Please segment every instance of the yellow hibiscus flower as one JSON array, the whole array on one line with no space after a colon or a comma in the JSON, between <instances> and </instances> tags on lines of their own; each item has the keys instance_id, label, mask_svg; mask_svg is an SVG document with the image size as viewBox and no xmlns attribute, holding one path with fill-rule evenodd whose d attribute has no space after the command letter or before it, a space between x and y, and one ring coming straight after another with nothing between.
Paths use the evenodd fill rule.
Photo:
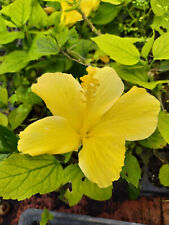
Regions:
<instances>
[{"instance_id":1,"label":"yellow hibiscus flower","mask_svg":"<svg viewBox=\"0 0 169 225\"><path fill-rule=\"evenodd\" d=\"M87 178L101 187L106 187L119 178L122 166L124 165L125 151L125 140L134 141L146 138L152 134L156 128L158 114L160 110L160 103L155 97L151 95L143 88L134 87L129 91L122 95L124 88L123 83L116 73L115 70L109 67L99 68L87 67L88 74L81 78L82 82L81 85L71 74L61 73L46 73L39 78L37 84L32 85L32 90L43 99L53 115L53 116L42 119L28 126L24 131L20 133L20 138L18 146L19 151L33 156L43 154L60 154L78 150L81 147L79 154L79 166Z\"/></svg>"},{"instance_id":2,"label":"yellow hibiscus flower","mask_svg":"<svg viewBox=\"0 0 169 225\"><path fill-rule=\"evenodd\" d=\"M77 10L67 11L65 10L68 10L72 8L72 5L68 2L73 3L73 0L67 0L69 1L63 0L61 0L60 3L62 8L62 12L61 21L62 22L66 25L72 25L76 23L78 21L82 20L82 16L81 15ZM100 2L100 0L81 0L80 3L80 8L83 13L87 16L92 12L90 11L97 9L98 6ZM78 3L80 1L78 0L74 2Z\"/></svg>"}]
</instances>

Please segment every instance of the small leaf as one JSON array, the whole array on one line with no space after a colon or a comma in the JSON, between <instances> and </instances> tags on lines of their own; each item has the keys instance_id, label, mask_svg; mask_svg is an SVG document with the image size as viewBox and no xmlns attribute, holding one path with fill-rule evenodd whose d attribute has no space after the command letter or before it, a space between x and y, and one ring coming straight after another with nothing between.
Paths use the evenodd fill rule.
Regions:
<instances>
[{"instance_id":1,"label":"small leaf","mask_svg":"<svg viewBox=\"0 0 169 225\"><path fill-rule=\"evenodd\" d=\"M162 136L167 142L168 144L169 142L169 113L165 113L164 111L161 111L159 115L158 128Z\"/></svg>"},{"instance_id":2,"label":"small leaf","mask_svg":"<svg viewBox=\"0 0 169 225\"><path fill-rule=\"evenodd\" d=\"M162 16L154 16L154 19L152 25L151 23L151 28L154 30L158 31L161 35L165 33L165 31L169 32L169 15L164 15Z\"/></svg>"},{"instance_id":3,"label":"small leaf","mask_svg":"<svg viewBox=\"0 0 169 225\"><path fill-rule=\"evenodd\" d=\"M166 33L162 35L158 38L155 41L153 47L153 55L155 60L169 59L169 32L167 33Z\"/></svg>"},{"instance_id":4,"label":"small leaf","mask_svg":"<svg viewBox=\"0 0 169 225\"><path fill-rule=\"evenodd\" d=\"M119 37L119 36L107 34L106 34L93 38L92 39L104 53L110 56L110 58L121 64L128 65L133 65L139 62L140 58L140 56L139 52L135 46L131 43L131 41L124 38Z\"/></svg>"},{"instance_id":5,"label":"small leaf","mask_svg":"<svg viewBox=\"0 0 169 225\"><path fill-rule=\"evenodd\" d=\"M41 29L47 26L48 21L48 17L44 10L43 9L40 4L37 0L33 0L32 3L32 9L28 23L28 25L30 28L35 27L39 29Z\"/></svg>"},{"instance_id":6,"label":"small leaf","mask_svg":"<svg viewBox=\"0 0 169 225\"><path fill-rule=\"evenodd\" d=\"M84 195L85 195L95 200L102 201L110 199L112 195L112 187L113 189L112 185L106 188L100 188L96 185L98 184L93 183L86 178L83 183L82 188L83 186L83 191Z\"/></svg>"},{"instance_id":7,"label":"small leaf","mask_svg":"<svg viewBox=\"0 0 169 225\"><path fill-rule=\"evenodd\" d=\"M5 126L9 125L8 124L8 117L4 114L0 112L0 125Z\"/></svg>"},{"instance_id":8,"label":"small leaf","mask_svg":"<svg viewBox=\"0 0 169 225\"><path fill-rule=\"evenodd\" d=\"M17 39L21 39L24 38L24 33L22 32L2 32L4 33L0 33L0 44L6 44L11 42Z\"/></svg>"},{"instance_id":9,"label":"small leaf","mask_svg":"<svg viewBox=\"0 0 169 225\"><path fill-rule=\"evenodd\" d=\"M10 53L9 54L4 56L3 59L2 63L0 65L0 74L2 74L6 73L11 72L11 73L16 72L20 70L26 66L28 64L29 60L27 57L27 52L23 51L14 51Z\"/></svg>"},{"instance_id":10,"label":"small leaf","mask_svg":"<svg viewBox=\"0 0 169 225\"><path fill-rule=\"evenodd\" d=\"M154 13L155 14L158 16L162 16L163 15L167 12L169 5L169 4L168 0L151 0L151 6Z\"/></svg>"},{"instance_id":11,"label":"small leaf","mask_svg":"<svg viewBox=\"0 0 169 225\"><path fill-rule=\"evenodd\" d=\"M35 194L39 193L42 194L46 193L51 192L58 189L62 183L63 175L63 170L61 166L57 161L54 156L50 155L44 155L33 157L27 155L17 154L13 154L1 163L0 164L0 195L5 199L13 199L22 200L30 197Z\"/></svg>"},{"instance_id":12,"label":"small leaf","mask_svg":"<svg viewBox=\"0 0 169 225\"><path fill-rule=\"evenodd\" d=\"M154 42L154 33L151 38L148 39L142 49L141 54L145 59L148 57L149 53L150 52Z\"/></svg>"},{"instance_id":13,"label":"small leaf","mask_svg":"<svg viewBox=\"0 0 169 225\"><path fill-rule=\"evenodd\" d=\"M6 88L0 87L0 105L7 105L8 103L8 93Z\"/></svg>"},{"instance_id":14,"label":"small leaf","mask_svg":"<svg viewBox=\"0 0 169 225\"><path fill-rule=\"evenodd\" d=\"M10 17L13 22L19 27L23 26L27 21L29 18L32 6L31 8L31 6L32 0L15 0L15 1L7 6L3 7L3 10L2 8L1 13L6 15Z\"/></svg>"},{"instance_id":15,"label":"small leaf","mask_svg":"<svg viewBox=\"0 0 169 225\"><path fill-rule=\"evenodd\" d=\"M166 146L167 143L160 134L160 131L159 133L158 128L155 133L148 138L144 140L138 142L143 146L151 149L161 149L165 146Z\"/></svg>"},{"instance_id":16,"label":"small leaf","mask_svg":"<svg viewBox=\"0 0 169 225\"><path fill-rule=\"evenodd\" d=\"M21 105L10 113L9 116L9 122L11 126L12 130L16 129L17 127L21 125L21 124L26 118L30 112L32 108L32 106L33 105L23 104Z\"/></svg>"},{"instance_id":17,"label":"small leaf","mask_svg":"<svg viewBox=\"0 0 169 225\"><path fill-rule=\"evenodd\" d=\"M43 56L48 55L56 55L59 51L56 42L52 37L43 35L44 34L40 34L36 35L33 41L30 49L28 53L28 58L31 60L36 60Z\"/></svg>"},{"instance_id":18,"label":"small leaf","mask_svg":"<svg viewBox=\"0 0 169 225\"><path fill-rule=\"evenodd\" d=\"M77 164L72 164L68 166L67 166L64 171L64 180L63 184L69 183L71 187L68 188L65 193L64 197L68 200L69 206L72 206L78 203L81 199L83 195L82 188L82 179L84 176L79 167Z\"/></svg>"},{"instance_id":19,"label":"small leaf","mask_svg":"<svg viewBox=\"0 0 169 225\"><path fill-rule=\"evenodd\" d=\"M45 208L42 214L41 213L41 218L40 225L46 225L49 220L53 220L54 218L52 214Z\"/></svg>"},{"instance_id":20,"label":"small leaf","mask_svg":"<svg viewBox=\"0 0 169 225\"><path fill-rule=\"evenodd\" d=\"M160 169L159 173L159 177L160 183L164 186L169 186L169 164L167 164L163 165Z\"/></svg>"},{"instance_id":21,"label":"small leaf","mask_svg":"<svg viewBox=\"0 0 169 225\"><path fill-rule=\"evenodd\" d=\"M134 157L131 153L127 153L125 159L124 166L121 173L121 177L127 181L127 182L132 184L137 188L139 184L139 180L141 179L141 169L139 164L138 161L135 156Z\"/></svg>"},{"instance_id":22,"label":"small leaf","mask_svg":"<svg viewBox=\"0 0 169 225\"><path fill-rule=\"evenodd\" d=\"M103 25L109 23L117 16L118 12L118 10L116 6L106 3L102 3L104 4L101 4L95 16L92 20L93 24L99 25Z\"/></svg>"},{"instance_id":23,"label":"small leaf","mask_svg":"<svg viewBox=\"0 0 169 225\"><path fill-rule=\"evenodd\" d=\"M18 140L16 136L12 131L5 127L0 125L0 152L7 153L11 153L15 151L17 151L17 142Z\"/></svg>"}]
</instances>

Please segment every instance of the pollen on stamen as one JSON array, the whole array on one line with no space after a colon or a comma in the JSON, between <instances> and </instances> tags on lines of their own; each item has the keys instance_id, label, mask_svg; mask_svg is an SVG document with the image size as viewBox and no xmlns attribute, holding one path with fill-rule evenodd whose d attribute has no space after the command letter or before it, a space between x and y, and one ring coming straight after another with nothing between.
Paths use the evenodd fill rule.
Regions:
<instances>
[{"instance_id":1,"label":"pollen on stamen","mask_svg":"<svg viewBox=\"0 0 169 225\"><path fill-rule=\"evenodd\" d=\"M82 80L81 86L83 87L85 96L86 97L86 101L90 101L95 97L95 93L98 86L99 86L99 82L94 76L96 72L96 68L90 66L90 67L87 68L88 75L86 75L80 78L81 82Z\"/></svg>"}]
</instances>

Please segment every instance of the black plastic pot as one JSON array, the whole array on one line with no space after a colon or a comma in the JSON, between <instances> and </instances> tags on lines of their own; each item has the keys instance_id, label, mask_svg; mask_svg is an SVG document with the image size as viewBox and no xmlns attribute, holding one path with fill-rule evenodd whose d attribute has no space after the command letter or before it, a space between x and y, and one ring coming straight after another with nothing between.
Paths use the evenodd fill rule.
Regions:
<instances>
[{"instance_id":1,"label":"black plastic pot","mask_svg":"<svg viewBox=\"0 0 169 225\"><path fill-rule=\"evenodd\" d=\"M55 218L51 221L50 222L51 225L142 225L144 224L132 223L126 222L108 219L98 218L87 216L74 214L70 214L57 212L50 211L50 212L54 217ZM18 225L33 225L33 223L38 222L39 222L41 218L41 213L44 211L42 210L31 208L29 208L23 212L20 218L19 223Z\"/></svg>"}]
</instances>

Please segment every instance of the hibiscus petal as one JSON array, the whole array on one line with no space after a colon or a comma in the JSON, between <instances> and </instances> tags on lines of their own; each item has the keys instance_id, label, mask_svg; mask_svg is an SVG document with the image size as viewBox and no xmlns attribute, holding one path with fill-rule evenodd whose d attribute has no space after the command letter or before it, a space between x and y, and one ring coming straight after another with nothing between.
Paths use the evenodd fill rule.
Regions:
<instances>
[{"instance_id":1,"label":"hibiscus petal","mask_svg":"<svg viewBox=\"0 0 169 225\"><path fill-rule=\"evenodd\" d=\"M125 151L124 142L124 138L115 136L94 136L86 138L83 141L83 147L79 154L79 165L81 169L87 178L91 181L97 184L99 187L104 188L110 186L112 183L112 181L116 180L120 177L120 173L123 165L124 165Z\"/></svg>"},{"instance_id":2,"label":"hibiscus petal","mask_svg":"<svg viewBox=\"0 0 169 225\"><path fill-rule=\"evenodd\" d=\"M60 3L63 11L61 17L61 21L64 22L65 25L72 25L78 21L79 21L83 18L82 17L79 12L78 12L75 10L69 11L67 12L65 11L69 9L73 7L69 5L69 4L62 0Z\"/></svg>"},{"instance_id":3,"label":"hibiscus petal","mask_svg":"<svg viewBox=\"0 0 169 225\"><path fill-rule=\"evenodd\" d=\"M123 135L126 140L132 141L144 139L150 136L155 130L157 126L158 116L160 109L160 103L155 97L151 95L143 88L133 87L131 90L119 98L108 112L103 116L101 120L93 130L91 130L91 134L93 131L94 133L98 130L102 130L103 133L109 133L119 135Z\"/></svg>"},{"instance_id":4,"label":"hibiscus petal","mask_svg":"<svg viewBox=\"0 0 169 225\"><path fill-rule=\"evenodd\" d=\"M120 97L123 92L124 88L124 84L123 83L113 68L107 67L103 67L105 68L92 68L92 70L95 69L94 79L96 79L97 80L99 84L94 95L93 101L88 105L85 122L86 130L87 130L95 124L106 111L110 109L114 102ZM88 71L90 76L90 69Z\"/></svg>"},{"instance_id":5,"label":"hibiscus petal","mask_svg":"<svg viewBox=\"0 0 169 225\"><path fill-rule=\"evenodd\" d=\"M37 121L28 126L24 131L20 133L20 139L18 144L18 148L20 152L24 152L23 153L32 155L32 156L44 154L60 154L78 150L78 148L80 145L80 137L75 131L68 123L67 120L61 117L55 116L51 116Z\"/></svg>"},{"instance_id":6,"label":"hibiscus petal","mask_svg":"<svg viewBox=\"0 0 169 225\"><path fill-rule=\"evenodd\" d=\"M39 78L37 84L32 85L32 91L34 92L42 98L45 102L48 108L49 108L53 115L57 115L66 118L74 128L79 130L81 126L82 121L83 108L84 110L84 104L82 100L83 96L83 90L81 86L77 80L71 75L63 73L46 73Z\"/></svg>"}]
</instances>

